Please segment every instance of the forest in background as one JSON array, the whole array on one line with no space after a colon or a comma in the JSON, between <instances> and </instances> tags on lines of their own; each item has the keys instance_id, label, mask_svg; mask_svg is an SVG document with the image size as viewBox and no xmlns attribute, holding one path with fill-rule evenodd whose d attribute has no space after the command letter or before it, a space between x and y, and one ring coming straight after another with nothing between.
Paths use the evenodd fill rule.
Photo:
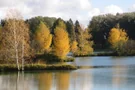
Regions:
<instances>
[{"instance_id":1,"label":"forest in background","mask_svg":"<svg viewBox=\"0 0 135 90\"><path fill-rule=\"evenodd\" d=\"M119 24L119 28L123 29L124 30L125 30L128 35L129 39L134 40L135 40L135 12L129 12L131 13L127 13L119 14L119 13L115 15L109 14L104 15L94 16L90 22L89 23L88 28L91 29L92 37L93 35L93 40L95 44L95 48L101 49L99 48L104 48L104 49L109 47L108 44L107 38L108 40L110 30L114 27L117 27L117 24Z\"/></svg>"},{"instance_id":2,"label":"forest in background","mask_svg":"<svg viewBox=\"0 0 135 90\"><path fill-rule=\"evenodd\" d=\"M32 63L38 58L42 64L44 58L45 62L52 61L65 61L68 59L67 55L70 51L75 56L79 56L92 55L94 50L103 49L101 50L108 49L112 51L118 55L134 55L135 53L135 41L134 43L135 38L134 34L135 34L135 14L134 12L130 13L127 13L112 15L110 14L95 16L90 20L88 27L85 28L77 19L74 23L71 18L67 21L66 21L60 18L50 17L45 17L39 16L28 19L24 21L21 16L17 15L17 12L15 16L14 13L9 13L14 17L3 20L1 20L0 27L0 53L1 63L8 63L12 64L13 63L17 63L17 65L22 64L21 67L22 66L26 63Z\"/></svg>"}]
</instances>

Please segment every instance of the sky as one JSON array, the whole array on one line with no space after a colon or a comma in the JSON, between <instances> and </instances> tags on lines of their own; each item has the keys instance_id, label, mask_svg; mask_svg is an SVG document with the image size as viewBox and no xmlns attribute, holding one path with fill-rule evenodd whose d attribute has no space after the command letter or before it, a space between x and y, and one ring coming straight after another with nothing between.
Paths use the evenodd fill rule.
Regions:
<instances>
[{"instance_id":1,"label":"sky","mask_svg":"<svg viewBox=\"0 0 135 90\"><path fill-rule=\"evenodd\" d=\"M79 20L79 22L85 26L88 25L89 22L93 16L95 16L103 14L108 14L108 13L116 15L114 14L118 13L131 12L135 11L135 0L0 0L0 19L2 19L6 17L6 13L11 9L15 9L21 12L21 14L24 18L25 19L30 18L36 16L41 16L58 17L56 18L60 17L65 20L69 20L71 17L73 21L78 20Z\"/></svg>"}]
</instances>

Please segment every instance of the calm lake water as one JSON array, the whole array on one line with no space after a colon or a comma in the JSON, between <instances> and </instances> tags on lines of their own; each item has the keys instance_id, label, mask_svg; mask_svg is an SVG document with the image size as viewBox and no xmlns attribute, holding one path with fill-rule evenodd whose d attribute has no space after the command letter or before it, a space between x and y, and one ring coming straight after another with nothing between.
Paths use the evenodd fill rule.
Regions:
<instances>
[{"instance_id":1,"label":"calm lake water","mask_svg":"<svg viewBox=\"0 0 135 90\"><path fill-rule=\"evenodd\" d=\"M83 57L79 58L76 58L75 62L71 63L73 64L84 67L74 71L35 71L31 72L5 73L0 73L0 90L135 90L135 57ZM95 67L96 65L96 68L90 68L88 67L91 66Z\"/></svg>"}]
</instances>

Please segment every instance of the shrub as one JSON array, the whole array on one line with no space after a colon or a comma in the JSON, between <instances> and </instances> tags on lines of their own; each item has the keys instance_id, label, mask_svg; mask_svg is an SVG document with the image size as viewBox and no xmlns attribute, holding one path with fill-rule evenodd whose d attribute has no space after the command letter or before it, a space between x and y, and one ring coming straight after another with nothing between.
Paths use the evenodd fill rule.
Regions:
<instances>
[{"instance_id":1,"label":"shrub","mask_svg":"<svg viewBox=\"0 0 135 90\"><path fill-rule=\"evenodd\" d=\"M115 49L114 47L115 52L119 55L135 55L135 41L131 40L126 41L128 42L119 42L117 43Z\"/></svg>"}]
</instances>

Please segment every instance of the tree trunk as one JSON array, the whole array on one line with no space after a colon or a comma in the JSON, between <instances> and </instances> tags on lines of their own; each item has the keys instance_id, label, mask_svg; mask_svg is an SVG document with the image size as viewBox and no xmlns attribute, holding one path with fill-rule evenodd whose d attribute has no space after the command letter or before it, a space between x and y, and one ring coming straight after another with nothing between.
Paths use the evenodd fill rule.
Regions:
<instances>
[{"instance_id":1,"label":"tree trunk","mask_svg":"<svg viewBox=\"0 0 135 90\"><path fill-rule=\"evenodd\" d=\"M13 34L14 32L14 37L15 41L14 39L15 42L14 43L15 53L16 63L18 70L20 70L18 57L18 53L17 44L16 35L15 24L15 20L14 22L14 26L13 29L14 27Z\"/></svg>"},{"instance_id":2,"label":"tree trunk","mask_svg":"<svg viewBox=\"0 0 135 90\"><path fill-rule=\"evenodd\" d=\"M23 39L22 44L22 72L24 69L24 35L23 37L22 41Z\"/></svg>"}]
</instances>

